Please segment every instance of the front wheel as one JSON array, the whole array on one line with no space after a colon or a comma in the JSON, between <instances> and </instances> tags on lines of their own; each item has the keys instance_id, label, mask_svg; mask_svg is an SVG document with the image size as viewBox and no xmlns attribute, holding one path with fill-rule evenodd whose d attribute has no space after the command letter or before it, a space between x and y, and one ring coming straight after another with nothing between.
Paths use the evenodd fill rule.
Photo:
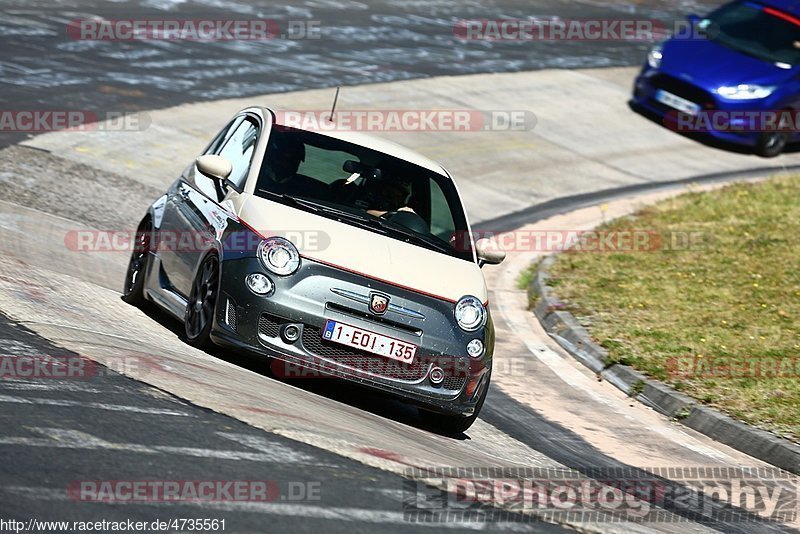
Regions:
<instances>
[{"instance_id":1,"label":"front wheel","mask_svg":"<svg viewBox=\"0 0 800 534\"><path fill-rule=\"evenodd\" d=\"M148 218L142 222L137 230L134 242L134 248L130 258L123 289L122 299L126 302L135 306L140 306L144 304L146 300L144 294L144 287L151 242L152 224L151 220Z\"/></svg>"},{"instance_id":2,"label":"front wheel","mask_svg":"<svg viewBox=\"0 0 800 534\"><path fill-rule=\"evenodd\" d=\"M203 261L195 277L189 296L184 319L187 342L198 348L207 349L213 346L210 336L218 291L219 279L219 260L215 254L210 254Z\"/></svg>"},{"instance_id":3,"label":"front wheel","mask_svg":"<svg viewBox=\"0 0 800 534\"><path fill-rule=\"evenodd\" d=\"M757 142L755 152L762 157L774 157L779 155L784 149L788 141L788 134L781 132L765 132L760 135Z\"/></svg>"},{"instance_id":4,"label":"front wheel","mask_svg":"<svg viewBox=\"0 0 800 534\"><path fill-rule=\"evenodd\" d=\"M790 110L785 110L780 113L780 118L776 130L761 133L758 138L755 149L756 154L765 157L774 157L780 154L786 146L789 140L790 125L787 116Z\"/></svg>"},{"instance_id":5,"label":"front wheel","mask_svg":"<svg viewBox=\"0 0 800 534\"><path fill-rule=\"evenodd\" d=\"M470 416L450 415L427 411L421 409L420 414L424 422L432 428L448 434L457 434L462 433L469 429L478 417L488 393L491 376L491 370L486 379L486 384L476 405L474 413Z\"/></svg>"}]
</instances>

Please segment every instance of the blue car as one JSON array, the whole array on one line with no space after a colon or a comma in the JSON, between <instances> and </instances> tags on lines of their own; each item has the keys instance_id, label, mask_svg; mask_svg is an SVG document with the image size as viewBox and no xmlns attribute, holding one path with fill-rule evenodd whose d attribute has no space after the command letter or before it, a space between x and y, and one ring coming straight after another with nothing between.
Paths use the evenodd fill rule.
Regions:
<instances>
[{"instance_id":1,"label":"blue car","mask_svg":"<svg viewBox=\"0 0 800 534\"><path fill-rule=\"evenodd\" d=\"M656 117L671 129L708 135L719 141L751 147L755 153L767 158L779 155L790 141L796 140L800 125L797 120L800 115L800 3L794 0L762 0L758 2L737 1L723 5L704 18L689 15L691 31L674 34L672 38L652 48L635 83L631 105L636 110Z\"/></svg>"}]
</instances>

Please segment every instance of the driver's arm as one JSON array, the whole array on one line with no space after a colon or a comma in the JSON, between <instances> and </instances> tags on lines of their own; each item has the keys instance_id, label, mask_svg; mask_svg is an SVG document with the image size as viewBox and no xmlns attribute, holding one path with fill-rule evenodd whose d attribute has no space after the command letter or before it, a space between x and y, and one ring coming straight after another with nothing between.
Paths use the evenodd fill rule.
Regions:
<instances>
[{"instance_id":1,"label":"driver's arm","mask_svg":"<svg viewBox=\"0 0 800 534\"><path fill-rule=\"evenodd\" d=\"M376 217L381 217L386 214L390 212L389 210L380 210L368 209L367 213ZM394 211L405 211L415 213L413 209L407 206L404 206Z\"/></svg>"}]
</instances>

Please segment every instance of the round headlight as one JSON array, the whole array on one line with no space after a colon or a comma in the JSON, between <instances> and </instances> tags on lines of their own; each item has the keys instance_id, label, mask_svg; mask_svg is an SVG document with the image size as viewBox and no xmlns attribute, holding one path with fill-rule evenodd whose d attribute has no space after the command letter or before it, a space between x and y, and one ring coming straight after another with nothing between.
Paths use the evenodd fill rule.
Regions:
<instances>
[{"instance_id":1,"label":"round headlight","mask_svg":"<svg viewBox=\"0 0 800 534\"><path fill-rule=\"evenodd\" d=\"M485 324L486 316L485 308L479 299L473 296L465 296L460 299L456 305L454 310L455 318L460 328L469 332L476 330Z\"/></svg>"},{"instance_id":2,"label":"round headlight","mask_svg":"<svg viewBox=\"0 0 800 534\"><path fill-rule=\"evenodd\" d=\"M289 241L283 238L277 237L271 237L261 242L259 246L258 253L259 258L266 269L278 275L289 275L296 271L299 266L300 260L299 254L295 246Z\"/></svg>"}]
</instances>

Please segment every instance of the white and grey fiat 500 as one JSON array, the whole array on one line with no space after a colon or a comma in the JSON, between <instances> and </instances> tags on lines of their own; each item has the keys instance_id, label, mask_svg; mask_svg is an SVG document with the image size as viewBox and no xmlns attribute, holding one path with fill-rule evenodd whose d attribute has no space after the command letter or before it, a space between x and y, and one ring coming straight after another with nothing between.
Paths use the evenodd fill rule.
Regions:
<instances>
[{"instance_id":1,"label":"white and grey fiat 500","mask_svg":"<svg viewBox=\"0 0 800 534\"><path fill-rule=\"evenodd\" d=\"M287 376L307 376L312 373L349 380L416 404L429 423L446 432L464 431L475 421L486 397L491 375L494 334L481 265L501 262L504 256L481 241L475 243L455 184L443 166L401 146L357 132L300 130L284 126L271 109L255 107L242 110L217 134L205 150L149 209L140 223L124 286L124 300L137 305L149 300L184 322L187 342L200 347L215 345L255 353L274 360L272 367Z\"/></svg>"}]
</instances>

